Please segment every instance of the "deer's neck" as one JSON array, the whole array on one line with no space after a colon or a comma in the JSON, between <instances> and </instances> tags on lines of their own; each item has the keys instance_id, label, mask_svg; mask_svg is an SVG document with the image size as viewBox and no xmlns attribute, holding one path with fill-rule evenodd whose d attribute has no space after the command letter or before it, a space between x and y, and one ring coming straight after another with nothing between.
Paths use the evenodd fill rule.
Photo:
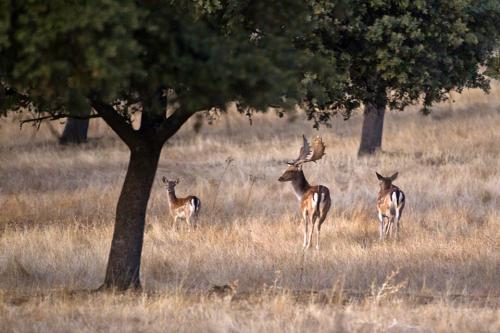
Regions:
<instances>
[{"instance_id":1,"label":"deer's neck","mask_svg":"<svg viewBox=\"0 0 500 333\"><path fill-rule=\"evenodd\" d=\"M304 193L308 190L310 186L304 175L303 171L300 171L295 179L292 180L292 185L293 187L298 200L301 200Z\"/></svg>"},{"instance_id":2,"label":"deer's neck","mask_svg":"<svg viewBox=\"0 0 500 333\"><path fill-rule=\"evenodd\" d=\"M388 186L381 186L380 188L379 195L384 196L382 195L386 195L386 194L391 192L395 186L394 185L390 185Z\"/></svg>"},{"instance_id":3,"label":"deer's neck","mask_svg":"<svg viewBox=\"0 0 500 333\"><path fill-rule=\"evenodd\" d=\"M172 191L168 191L168 197L170 206L171 205L173 205L177 203L177 198L175 194L175 192L173 189Z\"/></svg>"}]
</instances>

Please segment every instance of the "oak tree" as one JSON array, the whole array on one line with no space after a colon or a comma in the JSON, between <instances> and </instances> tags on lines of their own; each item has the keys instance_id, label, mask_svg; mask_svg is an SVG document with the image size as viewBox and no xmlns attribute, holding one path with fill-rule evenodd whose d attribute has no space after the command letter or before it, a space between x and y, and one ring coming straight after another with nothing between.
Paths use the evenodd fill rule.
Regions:
<instances>
[{"instance_id":1,"label":"oak tree","mask_svg":"<svg viewBox=\"0 0 500 333\"><path fill-rule=\"evenodd\" d=\"M450 91L461 91L465 88L480 88L488 92L490 82L483 71L484 66L494 67L494 57L500 35L500 2L496 0L441 0L437 1L421 0L347 0L327 1L311 1L315 12L317 25L315 31L321 50L332 50L338 66L349 68L349 81L345 88L346 99L341 103L333 98L330 102L332 110L342 110L346 118L357 105L364 105L364 117L359 155L372 154L381 148L385 109L403 110L406 106L421 102L426 113L432 104L448 98ZM323 81L326 91L338 89L330 87ZM328 101L321 103L328 107Z\"/></svg>"},{"instance_id":2,"label":"oak tree","mask_svg":"<svg viewBox=\"0 0 500 333\"><path fill-rule=\"evenodd\" d=\"M241 112L264 111L270 106L284 110L300 101L304 92L304 78L306 73L322 68L328 73L329 61L303 47L297 47L298 40L311 28L311 14L302 0L266 1L190 1L130 0L46 1L12 0L0 2L0 113L14 111L34 114L34 121L65 118L80 119L101 117L130 149L130 161L117 205L114 231L103 288L140 288L140 267L146 210L162 147L193 114L215 108L224 109L227 102L236 101ZM134 129L131 122L132 114L141 113L139 129ZM165 112L167 104L175 109L170 115ZM315 87L313 82L307 84L309 91Z\"/></svg>"}]
</instances>

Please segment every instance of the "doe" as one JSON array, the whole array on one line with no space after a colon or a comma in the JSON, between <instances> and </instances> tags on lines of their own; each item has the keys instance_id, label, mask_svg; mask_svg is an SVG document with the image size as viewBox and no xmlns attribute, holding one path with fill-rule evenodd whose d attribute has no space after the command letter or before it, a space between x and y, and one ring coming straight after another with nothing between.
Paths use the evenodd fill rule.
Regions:
<instances>
[{"instance_id":1,"label":"doe","mask_svg":"<svg viewBox=\"0 0 500 333\"><path fill-rule=\"evenodd\" d=\"M175 186L181 181L178 179L174 180L170 180L163 176L162 181L166 186L168 194L168 200L171 214L174 220L174 224L177 225L177 220L184 217L190 229L193 221L193 226L196 227L196 223L201 206L201 202L199 198L195 196L191 195L184 198L177 198L175 191Z\"/></svg>"},{"instance_id":2,"label":"doe","mask_svg":"<svg viewBox=\"0 0 500 333\"><path fill-rule=\"evenodd\" d=\"M379 181L380 189L378 194L377 203L378 216L380 224L379 231L381 240L388 236L392 238L393 229L395 225L395 237L398 238L398 234L400 227L400 220L405 204L405 194L397 187L391 183L398 177L398 171L389 177L385 177L376 172L377 177Z\"/></svg>"}]
</instances>

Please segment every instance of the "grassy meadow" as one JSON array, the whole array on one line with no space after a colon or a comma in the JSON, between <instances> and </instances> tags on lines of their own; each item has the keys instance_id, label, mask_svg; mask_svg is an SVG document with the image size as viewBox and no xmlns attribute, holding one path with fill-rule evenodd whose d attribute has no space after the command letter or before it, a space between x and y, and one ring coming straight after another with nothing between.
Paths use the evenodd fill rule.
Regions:
<instances>
[{"instance_id":1,"label":"grassy meadow","mask_svg":"<svg viewBox=\"0 0 500 333\"><path fill-rule=\"evenodd\" d=\"M454 95L455 102L437 105L430 116L424 117L415 109L386 113L382 153L370 158L357 159L362 116L359 112L348 121L336 118L331 127L316 131L299 113L279 118L271 112L255 116L251 127L246 117L232 113L195 133L191 121L165 145L149 204L142 263L143 293L92 293L103 281L111 239L115 207L126 170L129 151L100 120L91 120L89 143L81 146L59 146L53 132L61 132L63 123L41 124L39 131L27 124L20 132L16 117L0 119L0 332L304 332L309 331L354 332L500 332L500 84L496 83L488 96L476 90ZM329 186L332 197L332 208L322 229L321 250L302 251L302 226L291 184L276 181L286 167L285 161L297 157L303 132L307 137L320 134L327 146L326 155L321 161L303 166L309 183ZM380 242L375 204L378 186L375 170L385 175L400 171L396 183L406 193L407 203L402 219L403 227L400 240ZM180 177L177 196L197 195L202 203L200 227L189 233L184 224L173 225L161 176ZM231 286L224 292L217 292L223 284Z\"/></svg>"}]
</instances>

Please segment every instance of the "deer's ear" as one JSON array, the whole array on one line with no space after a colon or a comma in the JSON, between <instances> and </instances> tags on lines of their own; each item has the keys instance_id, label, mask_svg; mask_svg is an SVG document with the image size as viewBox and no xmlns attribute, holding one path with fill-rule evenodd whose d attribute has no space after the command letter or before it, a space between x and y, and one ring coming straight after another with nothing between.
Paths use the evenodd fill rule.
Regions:
<instances>
[{"instance_id":1,"label":"deer's ear","mask_svg":"<svg viewBox=\"0 0 500 333\"><path fill-rule=\"evenodd\" d=\"M162 177L162 182L165 183L167 183L167 180L165 176Z\"/></svg>"},{"instance_id":2,"label":"deer's ear","mask_svg":"<svg viewBox=\"0 0 500 333\"><path fill-rule=\"evenodd\" d=\"M178 177L175 182L177 184L179 184L180 180Z\"/></svg>"},{"instance_id":3,"label":"deer's ear","mask_svg":"<svg viewBox=\"0 0 500 333\"><path fill-rule=\"evenodd\" d=\"M376 171L377 178L381 181L385 180L384 179L384 177L377 172Z\"/></svg>"},{"instance_id":4,"label":"deer's ear","mask_svg":"<svg viewBox=\"0 0 500 333\"><path fill-rule=\"evenodd\" d=\"M397 172L393 174L390 178L391 181L393 181L397 178L398 174L398 172Z\"/></svg>"}]
</instances>

